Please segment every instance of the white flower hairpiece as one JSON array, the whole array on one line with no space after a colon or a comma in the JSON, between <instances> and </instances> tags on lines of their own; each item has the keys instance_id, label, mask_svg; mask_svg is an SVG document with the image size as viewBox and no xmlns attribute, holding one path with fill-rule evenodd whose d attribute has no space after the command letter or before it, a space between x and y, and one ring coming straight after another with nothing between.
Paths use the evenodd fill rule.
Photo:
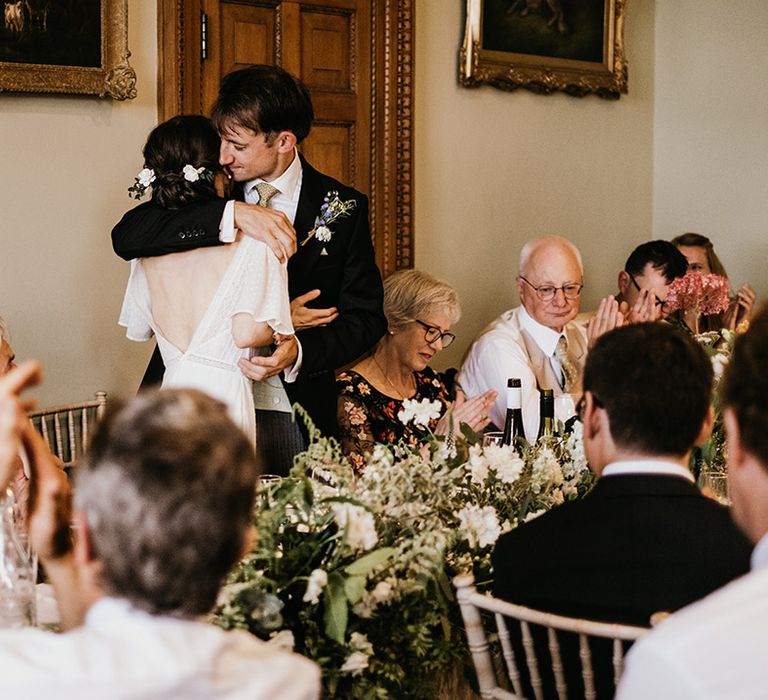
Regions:
<instances>
[{"instance_id":1,"label":"white flower hairpiece","mask_svg":"<svg viewBox=\"0 0 768 700\"><path fill-rule=\"evenodd\" d=\"M143 196L147 189L156 179L154 170L145 167L139 172L135 178L135 182L132 186L128 188L129 195L137 199L139 199Z\"/></svg>"},{"instance_id":2,"label":"white flower hairpiece","mask_svg":"<svg viewBox=\"0 0 768 700\"><path fill-rule=\"evenodd\" d=\"M190 164L186 164L183 169L182 172L185 180L189 182L196 182L200 179L201 175L205 173L206 168L203 166L196 168Z\"/></svg>"},{"instance_id":3,"label":"white flower hairpiece","mask_svg":"<svg viewBox=\"0 0 768 700\"><path fill-rule=\"evenodd\" d=\"M136 175L135 182L128 190L130 196L136 199L140 199L152 183L156 180L155 170L145 167ZM182 170L182 175L187 182L194 183L202 179L209 182L213 182L214 178L214 173L204 166L196 167L190 164L186 164Z\"/></svg>"}]
</instances>

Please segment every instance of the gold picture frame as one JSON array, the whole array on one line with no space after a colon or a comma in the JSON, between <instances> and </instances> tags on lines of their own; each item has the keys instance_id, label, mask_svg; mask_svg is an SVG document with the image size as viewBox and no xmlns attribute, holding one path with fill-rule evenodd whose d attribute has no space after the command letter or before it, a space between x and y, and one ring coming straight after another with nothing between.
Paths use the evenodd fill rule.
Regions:
<instances>
[{"instance_id":1,"label":"gold picture frame","mask_svg":"<svg viewBox=\"0 0 768 700\"><path fill-rule=\"evenodd\" d=\"M56 5L44 0L6 0L0 31L2 52L0 56L0 92L84 94L123 100L136 98L136 74L129 64L130 53L127 46L128 13L126 0L95 0Z\"/></svg>"},{"instance_id":2,"label":"gold picture frame","mask_svg":"<svg viewBox=\"0 0 768 700\"><path fill-rule=\"evenodd\" d=\"M468 88L488 84L507 91L523 88L539 94L550 94L558 90L579 97L591 94L615 100L628 90L627 67L623 38L625 0L467 0L465 36L460 53L460 83Z\"/></svg>"}]
</instances>

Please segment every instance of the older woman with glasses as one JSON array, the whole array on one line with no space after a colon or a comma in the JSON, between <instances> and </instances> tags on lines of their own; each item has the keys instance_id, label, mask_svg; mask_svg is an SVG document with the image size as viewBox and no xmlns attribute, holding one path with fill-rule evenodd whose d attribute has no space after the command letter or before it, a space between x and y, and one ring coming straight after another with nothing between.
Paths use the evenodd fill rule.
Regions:
<instances>
[{"instance_id":1,"label":"older woman with glasses","mask_svg":"<svg viewBox=\"0 0 768 700\"><path fill-rule=\"evenodd\" d=\"M435 354L452 343L456 336L449 329L459 319L461 312L457 295L449 285L419 270L405 270L393 274L384 282L384 310L388 324L388 331L369 356L338 376L338 417L342 446L356 468L363 468L363 455L377 443L394 443L400 440L415 447L431 433L448 435L463 422L480 431L489 421L489 412L496 396L496 391L488 391L472 399L465 399L461 391L454 392L446 377L427 366ZM439 402L439 415L424 425L403 421L397 416L408 400Z\"/></svg>"}]
</instances>

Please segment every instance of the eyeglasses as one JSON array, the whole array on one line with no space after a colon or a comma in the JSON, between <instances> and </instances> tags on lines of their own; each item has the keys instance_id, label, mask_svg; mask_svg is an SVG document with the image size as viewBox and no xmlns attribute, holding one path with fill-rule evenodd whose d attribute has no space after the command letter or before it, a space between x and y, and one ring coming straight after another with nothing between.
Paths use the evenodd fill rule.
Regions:
<instances>
[{"instance_id":1,"label":"eyeglasses","mask_svg":"<svg viewBox=\"0 0 768 700\"><path fill-rule=\"evenodd\" d=\"M550 285L546 285L536 286L531 283L521 275L518 277L535 290L540 300L547 302L555 298L558 291L562 290L566 299L573 300L579 298L581 292L583 288L583 284L569 284L558 287Z\"/></svg>"},{"instance_id":2,"label":"eyeglasses","mask_svg":"<svg viewBox=\"0 0 768 700\"><path fill-rule=\"evenodd\" d=\"M455 339L455 334L447 331L442 333L441 329L430 325L420 320L416 319L413 321L422 326L425 330L425 340L429 343L434 343L439 339L443 348L448 347Z\"/></svg>"},{"instance_id":3,"label":"eyeglasses","mask_svg":"<svg viewBox=\"0 0 768 700\"><path fill-rule=\"evenodd\" d=\"M653 295L655 299L655 305L661 307L662 311L666 311L667 307L667 303L659 298L657 294L653 291ZM638 292L644 291L643 290L638 283L635 278L630 272L626 271L630 279ZM652 290L646 290L650 292Z\"/></svg>"}]
</instances>

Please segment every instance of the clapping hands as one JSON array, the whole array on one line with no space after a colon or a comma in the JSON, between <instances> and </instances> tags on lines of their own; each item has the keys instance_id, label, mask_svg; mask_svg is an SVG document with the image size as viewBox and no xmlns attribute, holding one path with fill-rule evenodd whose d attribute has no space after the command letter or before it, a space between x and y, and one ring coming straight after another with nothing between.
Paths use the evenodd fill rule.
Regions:
<instances>
[{"instance_id":1,"label":"clapping hands","mask_svg":"<svg viewBox=\"0 0 768 700\"><path fill-rule=\"evenodd\" d=\"M14 474L23 440L25 430L29 423L26 414L31 402L21 400L20 395L23 390L39 383L41 375L40 363L30 361L21 364L0 378L0 493L4 491Z\"/></svg>"},{"instance_id":2,"label":"clapping hands","mask_svg":"<svg viewBox=\"0 0 768 700\"><path fill-rule=\"evenodd\" d=\"M461 423L465 423L476 432L482 430L490 421L489 413L496 399L497 391L490 390L468 400L461 391L457 391L456 399L439 420L435 430L436 434L446 435L459 431Z\"/></svg>"}]
</instances>

